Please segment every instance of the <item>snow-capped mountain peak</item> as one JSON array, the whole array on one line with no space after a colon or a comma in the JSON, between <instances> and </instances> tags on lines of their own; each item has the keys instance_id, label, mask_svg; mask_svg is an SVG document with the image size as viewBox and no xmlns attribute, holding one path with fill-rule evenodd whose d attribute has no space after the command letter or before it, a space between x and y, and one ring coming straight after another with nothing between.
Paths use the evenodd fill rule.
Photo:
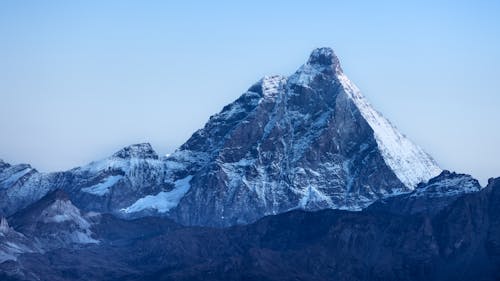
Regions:
<instances>
[{"instance_id":1,"label":"snow-capped mountain peak","mask_svg":"<svg viewBox=\"0 0 500 281\"><path fill-rule=\"evenodd\" d=\"M196 132L178 151L192 155L206 155L204 164L200 164L201 169L189 172L193 177L190 189L175 209L171 210L175 218L186 224L204 224L227 225L252 221L266 214L274 214L296 208L312 209L333 208L360 210L381 197L411 191L417 183L427 180L440 173L440 169L429 156L400 133L380 114L374 110L343 72L338 58L331 48L320 48L313 51L306 63L288 78L280 76L266 76L234 102L228 105L219 113L210 118L204 128ZM202 208L206 211L200 214L195 211Z\"/></svg>"},{"instance_id":2,"label":"snow-capped mountain peak","mask_svg":"<svg viewBox=\"0 0 500 281\"><path fill-rule=\"evenodd\" d=\"M315 67L328 69L335 70L335 72L342 72L342 70L339 59L334 53L333 49L327 47L318 48L313 50L307 62L307 64Z\"/></svg>"},{"instance_id":3,"label":"snow-capped mountain peak","mask_svg":"<svg viewBox=\"0 0 500 281\"><path fill-rule=\"evenodd\" d=\"M77 208L87 211L109 212L122 216L139 216L143 214L160 214L187 225L227 226L252 222L266 215L275 214L298 208L313 210L329 208L353 210L361 210L380 198L410 191L420 182L429 180L441 171L432 158L410 141L369 104L358 89L343 72L338 58L331 48L320 48L313 51L307 61L291 76L266 76L253 85L237 99L209 119L203 128L197 131L171 155L160 159L149 143L129 145L109 157L65 172L45 174L24 174L11 167L0 168L0 184L20 176L16 189L12 184L0 191L0 211L8 215L37 200L52 190L64 188Z\"/></svg>"},{"instance_id":4,"label":"snow-capped mountain peak","mask_svg":"<svg viewBox=\"0 0 500 281\"><path fill-rule=\"evenodd\" d=\"M373 130L377 143L386 163L406 186L412 189L420 182L424 182L438 175L441 171L434 159L421 148L415 144L401 133L381 114L371 106L371 105L361 93L357 86L354 85L344 73L338 73L337 77L348 96L353 101L364 118Z\"/></svg>"},{"instance_id":5,"label":"snow-capped mountain peak","mask_svg":"<svg viewBox=\"0 0 500 281\"><path fill-rule=\"evenodd\" d=\"M115 157L127 159L128 158L152 159L158 159L158 155L157 154L149 143L141 143L139 144L135 144L125 147L113 155Z\"/></svg>"}]
</instances>

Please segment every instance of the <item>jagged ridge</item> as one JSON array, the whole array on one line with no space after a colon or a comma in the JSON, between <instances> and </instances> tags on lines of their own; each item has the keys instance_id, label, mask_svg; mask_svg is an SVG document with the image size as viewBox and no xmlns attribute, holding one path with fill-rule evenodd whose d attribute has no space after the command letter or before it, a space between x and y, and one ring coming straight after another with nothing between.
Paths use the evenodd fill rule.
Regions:
<instances>
[{"instance_id":1,"label":"jagged ridge","mask_svg":"<svg viewBox=\"0 0 500 281\"><path fill-rule=\"evenodd\" d=\"M212 116L203 129L199 130L175 152L167 157L160 158L149 144L137 144L125 148L106 159L64 172L43 174L25 165L11 166L2 162L0 166L0 208L3 214L11 214L56 189L64 189L77 206L87 211L110 212L127 218L155 214L168 216L183 224L225 226L251 222L265 215L281 213L293 209L317 210L327 208L361 210L379 198L412 191L418 182L424 182L441 172L434 160L400 133L380 114L372 108L356 87L346 77L334 52L328 48L320 48L313 51L307 62L289 77L268 75L252 86L234 102L228 105L218 114Z\"/></svg>"}]
</instances>

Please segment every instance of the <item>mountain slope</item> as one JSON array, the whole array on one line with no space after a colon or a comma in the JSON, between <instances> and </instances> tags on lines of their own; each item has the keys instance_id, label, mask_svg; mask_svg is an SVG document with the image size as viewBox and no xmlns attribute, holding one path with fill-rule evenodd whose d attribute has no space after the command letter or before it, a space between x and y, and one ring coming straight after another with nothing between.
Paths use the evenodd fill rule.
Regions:
<instances>
[{"instance_id":1,"label":"mountain slope","mask_svg":"<svg viewBox=\"0 0 500 281\"><path fill-rule=\"evenodd\" d=\"M464 194L477 192L482 189L478 181L469 175L456 173L447 171L443 171L439 176L431 179L426 183L419 184L412 192L382 199L369 206L368 209L373 210L379 210L396 214L416 214L420 213L431 214L435 214L458 199Z\"/></svg>"},{"instance_id":2,"label":"mountain slope","mask_svg":"<svg viewBox=\"0 0 500 281\"><path fill-rule=\"evenodd\" d=\"M10 177L7 170L0 170L0 176L5 175L6 180L0 182L0 211L5 215L10 215L36 201L52 191L59 189L64 190L70 196L73 203L83 210L92 211L118 213L120 209L128 206L143 196L173 187L173 183L169 182L168 163L160 159L149 144L143 143L126 147L109 157L68 171L51 173L40 173L25 164L17 165L12 167L27 167L22 172L28 170L23 177L14 182L13 177L17 177L17 173Z\"/></svg>"},{"instance_id":3,"label":"mountain slope","mask_svg":"<svg viewBox=\"0 0 500 281\"><path fill-rule=\"evenodd\" d=\"M316 210L327 208L353 210L361 210L378 199L412 191L418 183L426 181L442 172L431 157L401 134L380 114L372 108L356 87L350 82L341 69L339 61L331 49L321 48L313 51L308 61L289 77L267 75L234 102L224 107L220 113L211 117L204 127L196 132L177 151L166 157L158 157L149 144L132 145L103 160L64 172L39 173L27 165L11 165L0 162L0 214L10 215L36 201L51 191L61 189L66 191L75 205L85 211L106 212L129 218L151 215L167 216L185 225L226 226L249 223L267 215L280 213L295 209Z\"/></svg>"},{"instance_id":4,"label":"mountain slope","mask_svg":"<svg viewBox=\"0 0 500 281\"><path fill-rule=\"evenodd\" d=\"M7 261L16 261L18 256L27 253L41 252L41 249L30 239L21 233L14 230L9 224L6 218L2 217L0 223L0 263Z\"/></svg>"},{"instance_id":5,"label":"mountain slope","mask_svg":"<svg viewBox=\"0 0 500 281\"><path fill-rule=\"evenodd\" d=\"M60 190L57 190L45 196L35 203L20 211L9 218L14 229L34 241L39 249L48 250L60 248L71 248L75 245L97 244L100 242L94 239L91 229L93 217L99 215L94 213L85 214L72 204L66 193Z\"/></svg>"},{"instance_id":6,"label":"mountain slope","mask_svg":"<svg viewBox=\"0 0 500 281\"><path fill-rule=\"evenodd\" d=\"M265 217L252 224L225 228L185 227L157 218L142 218L135 220L121 220L105 214L90 227L101 243L80 248L58 249L41 254L32 253L19 256L16 261L0 264L0 272L25 280L224 280L403 280L409 281L424 280L475 280L492 281L500 279L500 178L490 181L488 186L480 191L471 193L463 193L435 212L406 212L398 214L385 209L368 209L358 212L335 210L308 212L297 210L274 216ZM460 175L444 175L419 194L434 196L431 186L443 181L445 177L466 179ZM457 186L450 184L449 188L459 191L468 184Z\"/></svg>"},{"instance_id":7,"label":"mountain slope","mask_svg":"<svg viewBox=\"0 0 500 281\"><path fill-rule=\"evenodd\" d=\"M436 176L441 170L430 157L401 134L385 119L371 107L343 73L338 60L331 49L323 48L314 51L306 64L290 77L274 76L265 77L233 103L225 107L219 114L212 116L203 129L196 132L170 159L176 159L177 155L196 155L198 159L203 159L200 170L193 174L190 190L175 209L173 218L185 224L224 226L251 222L265 215L275 214L297 208L312 210L328 208L360 210L379 198L396 193L411 191L418 183Z\"/></svg>"}]
</instances>

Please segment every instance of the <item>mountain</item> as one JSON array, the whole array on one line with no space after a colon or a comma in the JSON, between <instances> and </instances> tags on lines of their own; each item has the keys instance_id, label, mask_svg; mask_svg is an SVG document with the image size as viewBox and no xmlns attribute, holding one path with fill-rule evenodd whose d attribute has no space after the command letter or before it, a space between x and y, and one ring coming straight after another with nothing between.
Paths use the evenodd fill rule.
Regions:
<instances>
[{"instance_id":1,"label":"mountain","mask_svg":"<svg viewBox=\"0 0 500 281\"><path fill-rule=\"evenodd\" d=\"M445 170L438 176L430 180L426 183L420 183L412 192L390 197L384 198L367 207L371 210L381 210L397 214L416 214L421 213L434 214L452 203L463 194L472 193L480 191L481 187L478 181L469 175L463 174L459 174Z\"/></svg>"},{"instance_id":2,"label":"mountain","mask_svg":"<svg viewBox=\"0 0 500 281\"><path fill-rule=\"evenodd\" d=\"M133 203L147 194L156 193L172 187L173 183L169 182L167 162L160 159L149 144L137 144L126 147L107 158L68 171L51 173L40 173L25 164L13 166L4 163L5 168L0 170L0 179L5 178L0 184L0 211L5 215L10 215L36 201L52 191L59 189L64 190L76 205L86 211L109 212L113 213Z\"/></svg>"},{"instance_id":3,"label":"mountain","mask_svg":"<svg viewBox=\"0 0 500 281\"><path fill-rule=\"evenodd\" d=\"M428 280L475 280L492 281L500 279L500 178L490 180L487 187L475 192L441 196L453 199L447 205L432 212L408 212L396 213L385 205L377 209L368 208L361 211L327 210L312 212L297 210L263 218L254 223L227 228L188 227L155 217L145 217L132 220L125 220L106 215L95 217L90 229L99 243L87 244L83 247L68 247L20 255L15 259L0 264L0 278L7 280L108 280L268 280L403 280L407 281ZM430 185L420 191L421 196L435 196ZM41 227L39 235L43 236L46 230Z\"/></svg>"},{"instance_id":4,"label":"mountain","mask_svg":"<svg viewBox=\"0 0 500 281\"><path fill-rule=\"evenodd\" d=\"M203 129L196 132L170 159L175 159L180 154L202 159L201 169L192 174L191 188L173 211L173 219L185 224L225 226L252 222L265 215L277 214L294 209L318 210L327 208L353 210L360 210L380 198L403 192L409 192L419 183L438 175L441 171L432 158L402 135L380 114L374 110L342 71L339 61L331 49L321 48L313 51L307 62L289 77L271 76L263 78L233 103L225 107L219 114L212 116Z\"/></svg>"},{"instance_id":5,"label":"mountain","mask_svg":"<svg viewBox=\"0 0 500 281\"><path fill-rule=\"evenodd\" d=\"M17 232L13 228L9 226L8 220L4 217L2 217L0 223L0 263L11 260L16 261L18 256L22 254L37 252L41 251L31 240L21 233Z\"/></svg>"},{"instance_id":6,"label":"mountain","mask_svg":"<svg viewBox=\"0 0 500 281\"><path fill-rule=\"evenodd\" d=\"M234 102L226 106L172 154L160 157L148 143L130 145L106 158L66 171L42 174L27 164L11 165L0 160L0 280L16 281L125 280L401 280L411 281L424 280L500 280L500 178L490 180L484 189L472 176L440 169L432 158L403 135L372 107L344 74L338 59L330 48L321 48L313 51L307 62L289 77L267 76L253 85Z\"/></svg>"},{"instance_id":7,"label":"mountain","mask_svg":"<svg viewBox=\"0 0 500 281\"><path fill-rule=\"evenodd\" d=\"M90 230L94 216L100 216L96 213L91 213L85 214L72 204L67 194L59 189L50 193L28 207L18 212L9 218L11 220L13 228L22 233L26 236L32 238L31 240L36 242L40 249L47 250L58 248L70 248L74 245L100 243L92 237L95 235Z\"/></svg>"},{"instance_id":8,"label":"mountain","mask_svg":"<svg viewBox=\"0 0 500 281\"><path fill-rule=\"evenodd\" d=\"M57 190L50 193L31 205L8 218L2 217L0 225L0 262L10 261L17 261L18 256L25 254L30 254L37 253L42 254L48 251L61 248L75 248L75 246L90 244L97 244L100 242L92 238L93 234L90 230L93 217L99 215L94 213L84 214L72 204L67 195L63 191Z\"/></svg>"},{"instance_id":9,"label":"mountain","mask_svg":"<svg viewBox=\"0 0 500 281\"><path fill-rule=\"evenodd\" d=\"M64 172L40 173L25 164L12 166L3 162L0 166L0 213L10 215L36 201L53 190L60 189L66 191L75 205L82 210L108 213L127 218L133 218L150 215L166 216L184 225L197 225L222 227L253 222L266 215L277 214L296 209L313 210L328 209L361 210L378 199L413 191L417 185L438 175L442 171L432 158L403 135L369 104L356 87L345 75L334 52L328 48L320 48L313 51L306 63L290 76L267 76L252 86L234 102L224 107L221 112L211 117L204 127L193 134L178 150L166 157L159 157L148 144L138 144L127 147L108 158Z\"/></svg>"}]
</instances>

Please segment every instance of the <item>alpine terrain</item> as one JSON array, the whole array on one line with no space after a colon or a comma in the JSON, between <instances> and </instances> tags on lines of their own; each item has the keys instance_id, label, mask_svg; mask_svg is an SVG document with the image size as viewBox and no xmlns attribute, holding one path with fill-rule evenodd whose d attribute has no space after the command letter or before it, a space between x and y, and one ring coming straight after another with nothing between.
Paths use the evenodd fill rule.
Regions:
<instances>
[{"instance_id":1,"label":"alpine terrain","mask_svg":"<svg viewBox=\"0 0 500 281\"><path fill-rule=\"evenodd\" d=\"M485 188L469 175L442 170L430 156L401 133L371 105L344 73L332 48L314 49L306 63L290 76L266 76L215 115L172 154L160 157L148 143L130 145L108 157L68 171L41 173L27 164L13 165L0 160L0 280L500 280L500 179L491 179Z\"/></svg>"},{"instance_id":2,"label":"alpine terrain","mask_svg":"<svg viewBox=\"0 0 500 281\"><path fill-rule=\"evenodd\" d=\"M123 217L135 217L154 214L165 215L184 225L226 226L249 223L267 215L277 214L295 209L316 210L328 208L334 209L361 210L376 200L388 196L411 191L420 183L438 175L442 171L431 157L400 133L381 114L374 110L352 82L346 77L334 52L328 48L321 48L313 51L308 61L289 77L277 76L264 77L234 102L209 119L204 128L199 130L176 151L169 156L159 157L149 144L137 144L125 148L106 159L64 172L42 174L25 164L11 166L3 162L0 167L1 209L4 215L10 215L55 189L65 190L77 206L85 210L110 213Z\"/></svg>"}]
</instances>

